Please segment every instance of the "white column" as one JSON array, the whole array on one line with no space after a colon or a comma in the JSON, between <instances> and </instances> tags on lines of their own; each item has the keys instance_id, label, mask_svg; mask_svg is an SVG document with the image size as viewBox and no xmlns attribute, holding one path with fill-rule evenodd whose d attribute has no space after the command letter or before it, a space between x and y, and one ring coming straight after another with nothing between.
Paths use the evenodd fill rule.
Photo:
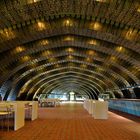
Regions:
<instances>
[{"instance_id":1,"label":"white column","mask_svg":"<svg viewBox=\"0 0 140 140\"><path fill-rule=\"evenodd\" d=\"M92 108L93 100L89 100L89 107L88 111L89 109L89 114L92 114Z\"/></svg>"},{"instance_id":2,"label":"white column","mask_svg":"<svg viewBox=\"0 0 140 140\"><path fill-rule=\"evenodd\" d=\"M92 112L91 113L93 118L95 115L95 106L96 102L97 101L93 100L92 105Z\"/></svg>"},{"instance_id":3,"label":"white column","mask_svg":"<svg viewBox=\"0 0 140 140\"><path fill-rule=\"evenodd\" d=\"M14 111L14 116L15 114L14 121L14 130L18 130L20 128L24 126L24 121L25 123L24 119L25 113L24 106L25 106L23 102L15 102L17 103L13 103Z\"/></svg>"},{"instance_id":4,"label":"white column","mask_svg":"<svg viewBox=\"0 0 140 140\"><path fill-rule=\"evenodd\" d=\"M36 101L31 102L32 104L32 113L31 120L34 120L38 118L38 102Z\"/></svg>"},{"instance_id":5,"label":"white column","mask_svg":"<svg viewBox=\"0 0 140 140\"><path fill-rule=\"evenodd\" d=\"M93 115L95 119L108 119L108 102L106 101L96 101L95 106L95 113L92 113L95 115Z\"/></svg>"}]
</instances>

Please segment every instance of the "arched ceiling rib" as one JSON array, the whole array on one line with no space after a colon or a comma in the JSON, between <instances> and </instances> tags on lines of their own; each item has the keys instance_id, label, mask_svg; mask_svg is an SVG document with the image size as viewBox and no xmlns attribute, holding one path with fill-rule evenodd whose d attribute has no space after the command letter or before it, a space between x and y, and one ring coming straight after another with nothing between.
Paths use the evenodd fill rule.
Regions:
<instances>
[{"instance_id":1,"label":"arched ceiling rib","mask_svg":"<svg viewBox=\"0 0 140 140\"><path fill-rule=\"evenodd\" d=\"M51 90L51 94L52 93L60 94L58 93L62 94L67 93L73 92L72 91L82 95L87 95L90 99L91 97L90 98L91 95L82 87L80 87L75 85L76 88L71 91L72 88L68 85L64 86L64 85L62 84L58 85L54 87L50 90L48 91L47 87L42 91L46 94L47 92L49 95ZM56 89L57 86L57 91Z\"/></svg>"},{"instance_id":2,"label":"arched ceiling rib","mask_svg":"<svg viewBox=\"0 0 140 140\"><path fill-rule=\"evenodd\" d=\"M61 94L70 93L72 88L68 86L65 86L61 84L60 85L56 85L56 86L52 88L53 87L50 87L49 91L47 86L43 91L39 91L41 90L39 89L35 92L34 97L36 97L38 93L39 94L41 92L47 95L52 94L50 93ZM85 89L85 88L77 86L77 88L75 85L76 88L72 90L72 91L81 95L85 95L89 98L92 98L88 91L86 90Z\"/></svg>"},{"instance_id":3,"label":"arched ceiling rib","mask_svg":"<svg viewBox=\"0 0 140 140\"><path fill-rule=\"evenodd\" d=\"M87 27L83 27L81 28L74 25L73 26L75 27L63 26L63 22L61 26L58 25L57 28L51 24L50 30L46 28L38 31L39 30L35 29L39 27L36 27L29 29L33 32L28 32L28 30L23 31L23 29L21 29L21 32L25 32L25 34L18 36L18 33L17 36L13 39L8 39L2 43L1 42L0 52L3 51L5 51L11 49L15 46L18 46L22 44L27 44L27 43L42 39L47 37L51 38L50 37L62 35L71 35L76 34L80 36L85 36L91 38L98 39L104 41L106 41L115 45L118 45L123 46L130 49L131 50L136 51L136 49L140 50L139 47L139 36L135 33L135 35L132 30L130 33L128 32L130 31L126 31L125 34L122 34L123 30L120 31L120 35L117 34L118 32L118 30L114 29L114 32L116 32L116 34L111 33L113 32L104 31L104 32L101 30L96 30L95 31L94 26L90 29L90 23ZM128 38L127 40L127 34L129 33L130 39ZM138 37L136 38L135 39L136 41L133 40L134 37L136 37L136 34ZM106 30L107 29L111 27L109 25L108 28L106 26ZM14 39L14 41L11 45L11 40L12 42ZM29 36L32 36L32 38L29 38ZM112 29L113 31L113 28L112 27L109 31ZM5 30L4 33L2 34L6 34ZM66 20L68 19L64 19L62 20ZM97 22L93 22L94 24ZM24 36L24 41L23 39ZM43 24L45 24L44 22ZM132 39L131 37L132 35ZM83 29L84 28L86 29ZM139 32L138 33L139 35Z\"/></svg>"},{"instance_id":4,"label":"arched ceiling rib","mask_svg":"<svg viewBox=\"0 0 140 140\"><path fill-rule=\"evenodd\" d=\"M61 49L63 50L59 50L56 52L56 56L57 58L60 54L60 57L62 54L62 56L64 55L69 56L69 55L73 56L77 56L82 58L83 57L87 57L89 56L89 58L98 60L99 61L106 61L103 59L98 58L99 56L99 55L103 58L106 58L102 56L99 54L98 56L98 53L94 52L96 53L92 52L94 53L92 57L92 55L88 55L89 54L84 53L81 51L77 52L75 51L72 53L66 51L68 50ZM117 63L116 65L115 63L115 67L113 66L114 68L119 70L119 71L121 70L122 72L124 68L124 72L123 75L126 73L128 73L133 79L135 79L137 78L133 75L131 73L131 76L129 71L126 70L128 69L121 67L123 66L119 65L116 67ZM108 68L108 64L111 63L112 63L111 65L114 65L113 60L112 62L113 57L112 56L109 58L107 57L108 62L106 66L106 64L104 64L106 68L107 67ZM55 57L55 52L53 52L53 55L50 55L46 54L46 59L48 59L48 57ZM35 56L35 59L33 56L34 61L33 59L33 63L36 63L40 61L38 60L37 60ZM91 65L90 62L88 62L89 61L85 59L84 61L87 61L86 63L89 63L87 64ZM39 58L43 57L41 55L43 54L37 54L41 57L36 57L38 58ZM88 53L88 49L86 52ZM49 53L49 50L48 52L45 53ZM90 49L89 52L90 54ZM86 62L82 62L84 63ZM125 62L124 64L126 64ZM136 81L138 81L137 79ZM51 49L50 51L51 52ZM61 52L58 52L59 51ZM17 62L17 59L16 60ZM5 77L4 78L5 80Z\"/></svg>"},{"instance_id":5,"label":"arched ceiling rib","mask_svg":"<svg viewBox=\"0 0 140 140\"><path fill-rule=\"evenodd\" d=\"M92 90L92 93L89 91L90 90L85 87L80 85L77 84L79 83L75 83L74 86L70 87L72 86L66 85L65 86L61 84L57 86L57 89L59 91L61 91L61 94L68 93L72 92L77 93L81 95L87 95L91 100L92 98L96 99L96 95ZM52 87L52 94L54 90L53 89ZM54 87L55 88L56 90L56 87ZM73 89L72 91L70 90ZM47 91L46 93L48 93Z\"/></svg>"},{"instance_id":6,"label":"arched ceiling rib","mask_svg":"<svg viewBox=\"0 0 140 140\"><path fill-rule=\"evenodd\" d=\"M65 89L69 88L69 91L75 91L79 93L78 91L82 90L83 92L87 94L90 98L95 97L93 98L97 99L97 89L89 84L90 85L88 85L84 83L83 84L83 80L81 83L81 80L74 81L73 79L73 81L69 80L71 81L66 81L62 79L63 80L59 79L61 80L60 84L59 82L51 83L51 84L50 86L46 86L47 84L45 82L43 86L41 86L40 91L43 90L44 92L44 89L45 91L44 86L48 87L53 90L54 89L55 89L57 85L57 90L59 85L60 86ZM72 84L74 85L70 86L69 86L72 81L73 82ZM51 90L47 91L45 92L47 93L51 92L49 91ZM29 93L29 94L28 96L32 94L33 93ZM63 94L64 92L66 90L63 90ZM39 92L35 93L38 94L38 93ZM79 83L80 81L80 85ZM70 90L71 89L73 90Z\"/></svg>"},{"instance_id":7,"label":"arched ceiling rib","mask_svg":"<svg viewBox=\"0 0 140 140\"><path fill-rule=\"evenodd\" d=\"M89 86L89 89L92 88L99 92L98 89L101 91L103 91L102 87L93 81L95 81L97 80L91 77L90 78L91 80L88 79L88 76L85 75L82 79L82 74L75 75L77 74L75 72L75 74L71 72L71 73L68 72L64 73L57 75L59 74L50 77L44 78L35 84L34 82L34 87L33 85L31 89L30 87L29 94L31 93L35 93L36 89L37 91L39 87L40 89L40 85L42 88L44 85L44 83L46 88L48 84L49 87L52 83L54 87L55 86L56 86L58 82L60 85L63 80L68 81L71 85L74 82L79 81L78 85L79 84L80 86L80 83L84 83L84 84ZM23 90L22 89L23 93L27 93L28 92ZM47 88L50 89L50 87ZM55 82L56 82L57 82L56 84Z\"/></svg>"},{"instance_id":8,"label":"arched ceiling rib","mask_svg":"<svg viewBox=\"0 0 140 140\"><path fill-rule=\"evenodd\" d=\"M123 1L119 0L89 0L91 1L83 0L70 0L72 1L64 0L58 0L54 1L48 0L28 0L6 1L2 0L0 3L0 12L1 16L0 23L0 73L1 71L0 81L1 87L6 80L11 80L12 85L11 92L19 86L20 88L18 93L9 93L19 95L21 94L26 86L25 92L30 94L30 89L33 89L32 95L38 92L40 88L44 91L49 87L48 91L57 89L65 91L66 87L67 91L74 90L79 93L83 89L87 89L83 92L87 94L90 90L90 94L103 93L107 90L119 90L122 88L138 84L140 83L140 20L140 2L136 1L128 0ZM72 86L68 87L68 83L65 86L65 82L70 80ZM61 79L59 84L54 80ZM77 86L77 82L81 82L81 85ZM67 75L71 74L72 78ZM50 83L53 86L49 86Z\"/></svg>"},{"instance_id":9,"label":"arched ceiling rib","mask_svg":"<svg viewBox=\"0 0 140 140\"><path fill-rule=\"evenodd\" d=\"M97 84L100 88L106 89L108 87L107 83L103 82L104 81L100 79L93 76L88 75L89 72L87 70L87 74L85 73L83 73L79 71L81 69L77 69L73 67L73 69L72 67L70 71L69 68L65 67L57 70L56 70L54 74L52 75L48 73L45 73L47 72L40 74L42 75L37 75L37 76L31 79L28 80L30 81L27 81L23 87L25 89L29 88L33 85L37 84L38 83L37 81L41 82L41 81L45 80L49 81L49 78L51 81L53 77L57 76L60 77L58 76L63 76L64 74L75 75L80 78L84 77L86 81L88 81L92 83L93 85L93 83ZM94 75L97 75L95 72ZM102 87L99 86L102 85ZM112 85L111 81L110 82ZM102 76L101 78L103 78ZM16 86L16 83L15 84Z\"/></svg>"},{"instance_id":10,"label":"arched ceiling rib","mask_svg":"<svg viewBox=\"0 0 140 140\"><path fill-rule=\"evenodd\" d=\"M59 79L61 84L61 80L64 81L62 80L68 81L72 81L72 83L71 83L69 84L73 84L73 82L79 81L80 82L82 82L78 84L80 85L81 83L85 83L84 84L88 83L87 86L88 84L89 88L91 88L95 89L99 92L100 91L104 91L102 90L104 89L95 82L90 81L92 80L88 80L82 81L88 77L86 76L82 78L80 76L82 75L78 76L77 76L73 74L66 74L66 75L59 77L61 76L56 76L53 78L49 80L47 79L43 79L43 80L38 82L35 86L32 86L34 87L29 90L29 94L31 89L31 92L33 88L34 89L36 90L36 87L41 86L43 86L42 82L45 82L45 85L50 84L54 82L55 83L54 81L57 80L55 81L59 83ZM69 78L69 80L65 79L68 78Z\"/></svg>"},{"instance_id":11,"label":"arched ceiling rib","mask_svg":"<svg viewBox=\"0 0 140 140\"><path fill-rule=\"evenodd\" d=\"M3 20L2 21L0 28L3 28L9 25L15 25L24 21L27 21L32 19L39 18L42 16L46 16L46 18L54 19L55 18L60 18L60 14L63 18L66 15L71 15L74 17L78 17L84 19L90 19L90 18L94 19L98 18L103 20L101 21L107 23L111 20L111 24L113 24L121 26L127 25L133 27L135 27L139 29L139 23L140 23L136 18L140 17L139 13L139 1L135 1L129 0L124 1L100 0L93 0L89 1L85 0L76 0L78 1L73 0L69 1L70 0L64 0L62 1L58 0L54 1L46 0L38 0L34 1L30 0L11 1L13 0L6 1L2 0L0 3L1 7L2 7L0 12L1 12ZM9 11L10 15L7 15L7 11Z\"/></svg>"}]
</instances>

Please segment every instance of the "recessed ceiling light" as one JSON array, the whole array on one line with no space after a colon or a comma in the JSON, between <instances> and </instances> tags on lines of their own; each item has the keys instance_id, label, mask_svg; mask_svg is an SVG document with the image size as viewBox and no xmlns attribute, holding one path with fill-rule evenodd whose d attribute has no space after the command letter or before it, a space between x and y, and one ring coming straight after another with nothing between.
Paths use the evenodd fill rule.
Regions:
<instances>
[{"instance_id":1,"label":"recessed ceiling light","mask_svg":"<svg viewBox=\"0 0 140 140\"><path fill-rule=\"evenodd\" d=\"M90 22L89 28L94 30L98 30L96 31L101 30L102 26L102 24L98 22L92 22L91 24Z\"/></svg>"},{"instance_id":2,"label":"recessed ceiling light","mask_svg":"<svg viewBox=\"0 0 140 140\"><path fill-rule=\"evenodd\" d=\"M45 45L49 44L49 41L46 39L42 40L40 43L41 45Z\"/></svg>"},{"instance_id":3,"label":"recessed ceiling light","mask_svg":"<svg viewBox=\"0 0 140 140\"><path fill-rule=\"evenodd\" d=\"M0 36L1 34L4 38L10 40L8 39L12 39L15 38L15 34L12 29L4 29L4 31L0 31Z\"/></svg>"},{"instance_id":4,"label":"recessed ceiling light","mask_svg":"<svg viewBox=\"0 0 140 140\"><path fill-rule=\"evenodd\" d=\"M68 36L64 38L64 41L73 41L74 39L74 37Z\"/></svg>"},{"instance_id":5,"label":"recessed ceiling light","mask_svg":"<svg viewBox=\"0 0 140 140\"><path fill-rule=\"evenodd\" d=\"M137 10L137 12L140 12L140 6Z\"/></svg>"},{"instance_id":6,"label":"recessed ceiling light","mask_svg":"<svg viewBox=\"0 0 140 140\"><path fill-rule=\"evenodd\" d=\"M30 56L24 56L24 58L23 56L21 60L24 62L29 61L30 60Z\"/></svg>"},{"instance_id":7,"label":"recessed ceiling light","mask_svg":"<svg viewBox=\"0 0 140 140\"><path fill-rule=\"evenodd\" d=\"M46 29L45 23L40 21L37 22L38 28L40 30L42 30Z\"/></svg>"},{"instance_id":8,"label":"recessed ceiling light","mask_svg":"<svg viewBox=\"0 0 140 140\"><path fill-rule=\"evenodd\" d=\"M119 46L115 49L119 52L122 52L124 48L121 46Z\"/></svg>"},{"instance_id":9,"label":"recessed ceiling light","mask_svg":"<svg viewBox=\"0 0 140 140\"><path fill-rule=\"evenodd\" d=\"M136 34L136 31L135 31L131 29L130 29L126 32L125 37L125 38L129 40L133 40Z\"/></svg>"},{"instance_id":10,"label":"recessed ceiling light","mask_svg":"<svg viewBox=\"0 0 140 140\"><path fill-rule=\"evenodd\" d=\"M67 48L66 51L70 53L74 52L74 49L72 48Z\"/></svg>"},{"instance_id":11,"label":"recessed ceiling light","mask_svg":"<svg viewBox=\"0 0 140 140\"><path fill-rule=\"evenodd\" d=\"M26 49L24 47L20 46L19 46L15 48L15 52L18 53L22 52Z\"/></svg>"},{"instance_id":12,"label":"recessed ceiling light","mask_svg":"<svg viewBox=\"0 0 140 140\"><path fill-rule=\"evenodd\" d=\"M53 53L49 50L45 51L41 54L44 56L49 56Z\"/></svg>"},{"instance_id":13,"label":"recessed ceiling light","mask_svg":"<svg viewBox=\"0 0 140 140\"><path fill-rule=\"evenodd\" d=\"M63 26L73 26L73 21L70 19L65 19L63 22Z\"/></svg>"},{"instance_id":14,"label":"recessed ceiling light","mask_svg":"<svg viewBox=\"0 0 140 140\"><path fill-rule=\"evenodd\" d=\"M88 53L88 55L92 55L96 53L92 50L89 50Z\"/></svg>"},{"instance_id":15,"label":"recessed ceiling light","mask_svg":"<svg viewBox=\"0 0 140 140\"><path fill-rule=\"evenodd\" d=\"M97 41L95 40L90 40L88 43L88 44L93 45L97 45Z\"/></svg>"},{"instance_id":16,"label":"recessed ceiling light","mask_svg":"<svg viewBox=\"0 0 140 140\"><path fill-rule=\"evenodd\" d=\"M42 0L27 0L28 5L29 4L41 1Z\"/></svg>"}]
</instances>

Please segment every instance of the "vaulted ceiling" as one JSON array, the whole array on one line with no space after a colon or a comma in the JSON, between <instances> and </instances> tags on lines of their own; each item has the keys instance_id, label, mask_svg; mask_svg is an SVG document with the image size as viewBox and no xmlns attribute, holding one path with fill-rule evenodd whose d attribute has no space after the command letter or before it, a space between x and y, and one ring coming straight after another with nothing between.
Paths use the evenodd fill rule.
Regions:
<instances>
[{"instance_id":1,"label":"vaulted ceiling","mask_svg":"<svg viewBox=\"0 0 140 140\"><path fill-rule=\"evenodd\" d=\"M32 99L36 95L43 93L49 93L54 90L56 90L63 93L73 91L97 99L99 94L107 92L120 91L121 88L136 86L140 84L140 4L139 0L1 0L0 4L0 83L1 88L0 90L5 100L9 98L13 99L20 98L24 100Z\"/></svg>"}]
</instances>

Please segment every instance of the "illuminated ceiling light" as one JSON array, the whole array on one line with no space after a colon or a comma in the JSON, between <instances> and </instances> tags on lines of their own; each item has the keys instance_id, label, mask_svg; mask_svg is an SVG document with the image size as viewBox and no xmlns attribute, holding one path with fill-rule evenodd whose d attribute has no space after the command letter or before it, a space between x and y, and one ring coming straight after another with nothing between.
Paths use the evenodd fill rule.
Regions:
<instances>
[{"instance_id":1,"label":"illuminated ceiling light","mask_svg":"<svg viewBox=\"0 0 140 140\"><path fill-rule=\"evenodd\" d=\"M25 48L20 46L19 46L15 48L15 52L18 53L25 51Z\"/></svg>"},{"instance_id":2,"label":"illuminated ceiling light","mask_svg":"<svg viewBox=\"0 0 140 140\"><path fill-rule=\"evenodd\" d=\"M45 56L49 56L53 53L49 50L42 52L42 55Z\"/></svg>"},{"instance_id":3,"label":"illuminated ceiling light","mask_svg":"<svg viewBox=\"0 0 140 140\"><path fill-rule=\"evenodd\" d=\"M67 19L63 21L63 26L73 26L73 21L69 19Z\"/></svg>"},{"instance_id":4,"label":"illuminated ceiling light","mask_svg":"<svg viewBox=\"0 0 140 140\"><path fill-rule=\"evenodd\" d=\"M30 57L29 56L25 56L20 59L24 62L31 60L30 59Z\"/></svg>"},{"instance_id":5,"label":"illuminated ceiling light","mask_svg":"<svg viewBox=\"0 0 140 140\"><path fill-rule=\"evenodd\" d=\"M119 46L115 49L119 52L122 52L124 48L121 46Z\"/></svg>"},{"instance_id":6,"label":"illuminated ceiling light","mask_svg":"<svg viewBox=\"0 0 140 140\"><path fill-rule=\"evenodd\" d=\"M66 20L66 25L69 25L70 23L70 21L68 20Z\"/></svg>"},{"instance_id":7,"label":"illuminated ceiling light","mask_svg":"<svg viewBox=\"0 0 140 140\"><path fill-rule=\"evenodd\" d=\"M92 60L90 58L86 58L86 61L89 62Z\"/></svg>"},{"instance_id":8,"label":"illuminated ceiling light","mask_svg":"<svg viewBox=\"0 0 140 140\"><path fill-rule=\"evenodd\" d=\"M134 39L135 35L136 35L136 31L134 31L131 29L130 29L126 32L125 37L126 39L130 40Z\"/></svg>"},{"instance_id":9,"label":"illuminated ceiling light","mask_svg":"<svg viewBox=\"0 0 140 140\"><path fill-rule=\"evenodd\" d=\"M39 30L43 30L46 29L45 23L40 21L38 21L37 24Z\"/></svg>"},{"instance_id":10,"label":"illuminated ceiling light","mask_svg":"<svg viewBox=\"0 0 140 140\"><path fill-rule=\"evenodd\" d=\"M123 48L121 45L119 48L119 50L120 52Z\"/></svg>"},{"instance_id":11,"label":"illuminated ceiling light","mask_svg":"<svg viewBox=\"0 0 140 140\"><path fill-rule=\"evenodd\" d=\"M140 6L137 10L137 12L140 12Z\"/></svg>"},{"instance_id":12,"label":"illuminated ceiling light","mask_svg":"<svg viewBox=\"0 0 140 140\"><path fill-rule=\"evenodd\" d=\"M72 48L67 48L66 51L70 53L74 52L74 49Z\"/></svg>"},{"instance_id":13,"label":"illuminated ceiling light","mask_svg":"<svg viewBox=\"0 0 140 140\"><path fill-rule=\"evenodd\" d=\"M39 43L42 45L48 45L49 43L50 42L46 39L43 40Z\"/></svg>"},{"instance_id":14,"label":"illuminated ceiling light","mask_svg":"<svg viewBox=\"0 0 140 140\"><path fill-rule=\"evenodd\" d=\"M3 37L7 39L11 39L15 38L15 33L11 30L13 29L4 29L4 31L1 30L0 33Z\"/></svg>"},{"instance_id":15,"label":"illuminated ceiling light","mask_svg":"<svg viewBox=\"0 0 140 140\"><path fill-rule=\"evenodd\" d=\"M107 0L96 0L94 1L101 2L107 2Z\"/></svg>"},{"instance_id":16,"label":"illuminated ceiling light","mask_svg":"<svg viewBox=\"0 0 140 140\"><path fill-rule=\"evenodd\" d=\"M42 0L27 0L28 5L29 4L34 3L41 1Z\"/></svg>"},{"instance_id":17,"label":"illuminated ceiling light","mask_svg":"<svg viewBox=\"0 0 140 140\"><path fill-rule=\"evenodd\" d=\"M94 55L96 53L92 50L89 50L88 53L88 55Z\"/></svg>"},{"instance_id":18,"label":"illuminated ceiling light","mask_svg":"<svg viewBox=\"0 0 140 140\"><path fill-rule=\"evenodd\" d=\"M73 59L73 57L74 56L70 55L69 54L68 59Z\"/></svg>"},{"instance_id":19,"label":"illuminated ceiling light","mask_svg":"<svg viewBox=\"0 0 140 140\"><path fill-rule=\"evenodd\" d=\"M74 39L74 37L68 36L64 38L64 41L73 41Z\"/></svg>"},{"instance_id":20,"label":"illuminated ceiling light","mask_svg":"<svg viewBox=\"0 0 140 140\"><path fill-rule=\"evenodd\" d=\"M91 40L87 42L89 43L87 44L93 45L97 45L97 41L95 40Z\"/></svg>"},{"instance_id":21,"label":"illuminated ceiling light","mask_svg":"<svg viewBox=\"0 0 140 140\"><path fill-rule=\"evenodd\" d=\"M89 27L91 29L96 30L98 30L96 31L101 30L102 26L101 23L97 22L93 22L95 23L91 23Z\"/></svg>"},{"instance_id":22,"label":"illuminated ceiling light","mask_svg":"<svg viewBox=\"0 0 140 140\"><path fill-rule=\"evenodd\" d=\"M100 23L96 22L93 27L94 30L100 30L102 26L101 25Z\"/></svg>"}]
</instances>

